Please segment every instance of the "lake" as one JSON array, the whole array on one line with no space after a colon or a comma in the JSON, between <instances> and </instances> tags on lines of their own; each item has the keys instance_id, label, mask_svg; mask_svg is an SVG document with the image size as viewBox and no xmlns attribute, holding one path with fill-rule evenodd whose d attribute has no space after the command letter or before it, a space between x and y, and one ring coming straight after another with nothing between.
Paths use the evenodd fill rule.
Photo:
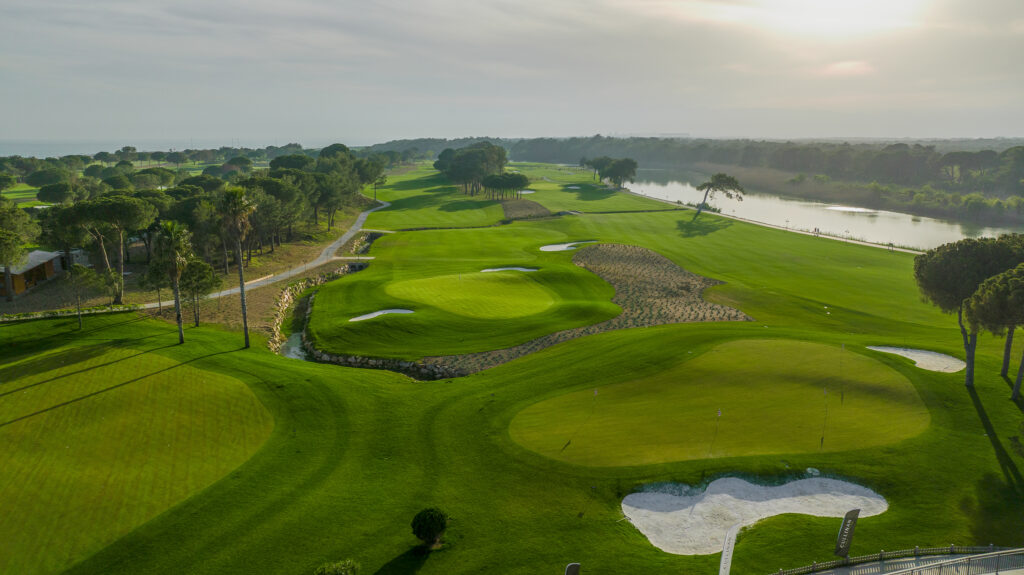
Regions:
<instances>
[{"instance_id":1,"label":"lake","mask_svg":"<svg viewBox=\"0 0 1024 575\"><path fill-rule=\"evenodd\" d=\"M817 228L822 234L871 242L920 249L927 249L969 237L997 236L1003 234L1024 231L1020 229L993 227L951 222L901 213L795 199L760 193L748 189L742 201L731 200L720 194L708 202L712 206L720 209L722 214L795 230L812 231ZM694 187L704 179L687 181L688 177L680 175L678 180L665 183L666 173L661 170L638 170L636 182L626 185L632 192L653 198L698 205L704 195Z\"/></svg>"}]
</instances>

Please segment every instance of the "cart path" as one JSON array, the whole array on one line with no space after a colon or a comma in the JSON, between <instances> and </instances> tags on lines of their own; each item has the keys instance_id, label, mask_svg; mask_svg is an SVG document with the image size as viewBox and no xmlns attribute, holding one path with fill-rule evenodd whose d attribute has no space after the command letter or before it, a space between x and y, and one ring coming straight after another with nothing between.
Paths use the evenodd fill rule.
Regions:
<instances>
[{"instance_id":1,"label":"cart path","mask_svg":"<svg viewBox=\"0 0 1024 575\"><path fill-rule=\"evenodd\" d=\"M352 257L334 256L338 249L360 232L368 216L373 212L389 207L392 204L378 199L380 205L362 212L349 229L341 236L323 249L318 257L301 265L282 272L247 282L245 286L247 291L275 283L284 279L290 278L331 261L342 260L369 260L373 257ZM234 287L206 296L210 298L218 298L239 293L239 287ZM164 305L173 305L173 300L166 302L153 302L142 305L140 309L152 309Z\"/></svg>"}]
</instances>

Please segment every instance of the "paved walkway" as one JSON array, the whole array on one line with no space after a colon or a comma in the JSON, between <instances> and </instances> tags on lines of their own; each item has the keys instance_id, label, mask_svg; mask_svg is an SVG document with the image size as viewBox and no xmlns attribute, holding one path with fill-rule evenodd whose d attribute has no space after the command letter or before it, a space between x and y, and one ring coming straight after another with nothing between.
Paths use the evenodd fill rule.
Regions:
<instances>
[{"instance_id":1,"label":"paved walkway","mask_svg":"<svg viewBox=\"0 0 1024 575\"><path fill-rule=\"evenodd\" d=\"M911 557L867 563L825 571L816 572L815 575L880 575L917 567L921 567L937 563L952 561L957 559L972 556L970 555L938 555L934 556ZM999 570L1000 575L1024 575L1024 568L1014 570ZM961 573L967 575L967 565L960 565L958 569L949 568L948 573ZM972 568L972 572L979 572Z\"/></svg>"},{"instance_id":2,"label":"paved walkway","mask_svg":"<svg viewBox=\"0 0 1024 575\"><path fill-rule=\"evenodd\" d=\"M349 229L340 237L323 249L318 257L301 265L282 272L247 282L245 286L247 291L268 285L305 273L308 269L317 267L331 261L342 260L369 260L373 257L359 256L346 257L334 255L338 250L361 230L369 214L376 211L390 206L390 203L378 200L381 205L372 208L361 213ZM218 298L239 293L239 287L234 287L206 296L210 298ZM141 309L152 309L162 305L173 305L173 299L168 302L153 302L142 305Z\"/></svg>"}]
</instances>

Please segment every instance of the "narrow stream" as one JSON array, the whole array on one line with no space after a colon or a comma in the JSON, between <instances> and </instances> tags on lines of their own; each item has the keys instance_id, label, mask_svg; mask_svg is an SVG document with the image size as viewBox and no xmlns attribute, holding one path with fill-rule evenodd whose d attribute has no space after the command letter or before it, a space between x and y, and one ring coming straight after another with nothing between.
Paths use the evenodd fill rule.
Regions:
<instances>
[{"instance_id":1,"label":"narrow stream","mask_svg":"<svg viewBox=\"0 0 1024 575\"><path fill-rule=\"evenodd\" d=\"M303 360L308 360L308 354L302 346L302 332L298 332L290 335L280 348L278 354L284 357Z\"/></svg>"}]
</instances>

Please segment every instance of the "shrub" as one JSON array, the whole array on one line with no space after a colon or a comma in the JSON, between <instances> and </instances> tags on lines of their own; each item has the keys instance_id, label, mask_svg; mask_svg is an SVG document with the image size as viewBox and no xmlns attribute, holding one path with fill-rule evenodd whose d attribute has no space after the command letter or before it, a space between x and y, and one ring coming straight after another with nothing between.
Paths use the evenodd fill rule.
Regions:
<instances>
[{"instance_id":1,"label":"shrub","mask_svg":"<svg viewBox=\"0 0 1024 575\"><path fill-rule=\"evenodd\" d=\"M323 564L314 571L314 575L358 575L361 568L360 564L351 559L345 559L345 560Z\"/></svg>"},{"instance_id":2,"label":"shrub","mask_svg":"<svg viewBox=\"0 0 1024 575\"><path fill-rule=\"evenodd\" d=\"M448 517L442 510L435 508L428 508L420 511L414 518L411 525L413 534L418 538L423 541L426 546L431 547L437 545L447 526Z\"/></svg>"}]
</instances>

